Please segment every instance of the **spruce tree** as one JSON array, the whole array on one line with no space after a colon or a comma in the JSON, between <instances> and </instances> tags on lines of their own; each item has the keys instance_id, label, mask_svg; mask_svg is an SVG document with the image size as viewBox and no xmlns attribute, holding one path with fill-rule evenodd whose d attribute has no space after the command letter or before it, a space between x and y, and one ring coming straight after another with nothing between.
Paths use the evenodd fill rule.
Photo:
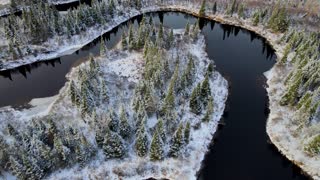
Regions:
<instances>
[{"instance_id":1,"label":"spruce tree","mask_svg":"<svg viewBox=\"0 0 320 180\"><path fill-rule=\"evenodd\" d=\"M73 104L77 103L76 102L76 92L77 94L76 90L75 85L73 80L71 80L69 88L69 95Z\"/></svg>"},{"instance_id":2,"label":"spruce tree","mask_svg":"<svg viewBox=\"0 0 320 180\"><path fill-rule=\"evenodd\" d=\"M238 15L240 18L244 18L245 16L244 12L245 10L244 4L242 3L241 3L238 10Z\"/></svg>"},{"instance_id":3,"label":"spruce tree","mask_svg":"<svg viewBox=\"0 0 320 180\"><path fill-rule=\"evenodd\" d=\"M108 96L106 84L104 80L103 79L101 83L100 94L101 99L104 103L104 101L108 101L109 100L109 96Z\"/></svg>"},{"instance_id":4,"label":"spruce tree","mask_svg":"<svg viewBox=\"0 0 320 180\"><path fill-rule=\"evenodd\" d=\"M211 120L213 111L213 98L211 97L209 97L207 109L205 114L203 118L202 119L203 122L209 122Z\"/></svg>"},{"instance_id":5,"label":"spruce tree","mask_svg":"<svg viewBox=\"0 0 320 180\"><path fill-rule=\"evenodd\" d=\"M9 157L10 169L15 176L20 179L27 179L27 175L25 174L26 170L21 161L20 161L16 158L12 156Z\"/></svg>"},{"instance_id":6,"label":"spruce tree","mask_svg":"<svg viewBox=\"0 0 320 180\"><path fill-rule=\"evenodd\" d=\"M163 28L163 24L161 23L158 31L157 40L157 45L160 47L162 47L164 35L163 32L164 32Z\"/></svg>"},{"instance_id":7,"label":"spruce tree","mask_svg":"<svg viewBox=\"0 0 320 180\"><path fill-rule=\"evenodd\" d=\"M110 111L109 109L109 112L107 116L108 127L111 131L117 132L119 128L119 123L118 118L114 111L113 110L112 108Z\"/></svg>"},{"instance_id":8,"label":"spruce tree","mask_svg":"<svg viewBox=\"0 0 320 180\"><path fill-rule=\"evenodd\" d=\"M120 158L124 156L125 154L125 147L123 144L121 137L116 133L109 130L108 129L104 138L103 147L104 153L107 159L114 158Z\"/></svg>"},{"instance_id":9,"label":"spruce tree","mask_svg":"<svg viewBox=\"0 0 320 180\"><path fill-rule=\"evenodd\" d=\"M145 109L148 113L152 113L156 111L157 109L157 108L154 96L152 92L152 88L149 86L147 86L146 89L144 97L144 105Z\"/></svg>"},{"instance_id":10,"label":"spruce tree","mask_svg":"<svg viewBox=\"0 0 320 180\"><path fill-rule=\"evenodd\" d=\"M124 33L122 36L122 42L121 40L122 44L122 47L125 51L128 47L128 44L127 39Z\"/></svg>"},{"instance_id":11,"label":"spruce tree","mask_svg":"<svg viewBox=\"0 0 320 180\"><path fill-rule=\"evenodd\" d=\"M217 10L217 2L215 0L212 10L213 14L216 14Z\"/></svg>"},{"instance_id":12,"label":"spruce tree","mask_svg":"<svg viewBox=\"0 0 320 180\"><path fill-rule=\"evenodd\" d=\"M156 130L153 136L150 148L150 160L153 161L158 161L163 159L164 155L163 144L158 132Z\"/></svg>"},{"instance_id":13,"label":"spruce tree","mask_svg":"<svg viewBox=\"0 0 320 180\"><path fill-rule=\"evenodd\" d=\"M174 38L173 29L171 29L169 36L168 42L170 47L172 47L174 43Z\"/></svg>"},{"instance_id":14,"label":"spruce tree","mask_svg":"<svg viewBox=\"0 0 320 180\"><path fill-rule=\"evenodd\" d=\"M104 135L103 135L101 130L96 130L95 139L98 146L98 147L102 147L103 145L104 139Z\"/></svg>"},{"instance_id":15,"label":"spruce tree","mask_svg":"<svg viewBox=\"0 0 320 180\"><path fill-rule=\"evenodd\" d=\"M207 14L205 14L206 6L206 0L203 0L199 11L199 16L203 17Z\"/></svg>"},{"instance_id":16,"label":"spruce tree","mask_svg":"<svg viewBox=\"0 0 320 180\"><path fill-rule=\"evenodd\" d=\"M68 152L64 146L60 138L56 136L54 136L54 148L58 155L58 158L63 161L66 162L67 162Z\"/></svg>"},{"instance_id":17,"label":"spruce tree","mask_svg":"<svg viewBox=\"0 0 320 180\"><path fill-rule=\"evenodd\" d=\"M160 120L159 118L156 126L156 130L159 134L160 137L163 143L164 142L166 141L166 133L163 120L161 117Z\"/></svg>"},{"instance_id":18,"label":"spruce tree","mask_svg":"<svg viewBox=\"0 0 320 180\"><path fill-rule=\"evenodd\" d=\"M136 44L135 41L133 32L133 28L131 24L129 30L129 49L131 50L136 48L135 45Z\"/></svg>"},{"instance_id":19,"label":"spruce tree","mask_svg":"<svg viewBox=\"0 0 320 180\"><path fill-rule=\"evenodd\" d=\"M121 108L120 117L120 122L119 127L120 135L124 138L125 138L129 137L131 132L131 128L127 118L127 115L125 111L124 107Z\"/></svg>"},{"instance_id":20,"label":"spruce tree","mask_svg":"<svg viewBox=\"0 0 320 180\"><path fill-rule=\"evenodd\" d=\"M211 77L214 71L214 64L211 62L210 62L207 68L206 75L207 76Z\"/></svg>"},{"instance_id":21,"label":"spruce tree","mask_svg":"<svg viewBox=\"0 0 320 180\"><path fill-rule=\"evenodd\" d=\"M149 144L147 135L145 131L145 128L144 124L141 124L141 127L139 129L138 136L135 143L135 149L137 153L138 156L142 157L146 156L148 152L148 148Z\"/></svg>"},{"instance_id":22,"label":"spruce tree","mask_svg":"<svg viewBox=\"0 0 320 180\"><path fill-rule=\"evenodd\" d=\"M145 42L144 46L143 51L144 58L146 58L148 53L149 47L149 40L148 38Z\"/></svg>"},{"instance_id":23,"label":"spruce tree","mask_svg":"<svg viewBox=\"0 0 320 180\"><path fill-rule=\"evenodd\" d=\"M100 46L100 56L105 56L107 52L107 48L103 37L101 35Z\"/></svg>"},{"instance_id":24,"label":"spruce tree","mask_svg":"<svg viewBox=\"0 0 320 180\"><path fill-rule=\"evenodd\" d=\"M184 130L184 138L185 144L188 144L190 140L190 132L191 126L190 121L188 121Z\"/></svg>"},{"instance_id":25,"label":"spruce tree","mask_svg":"<svg viewBox=\"0 0 320 180\"><path fill-rule=\"evenodd\" d=\"M277 3L273 9L273 10L272 14L268 22L268 27L272 29L275 32L284 32L288 29L289 23L287 12L285 7L281 7L280 3L281 2Z\"/></svg>"},{"instance_id":26,"label":"spruce tree","mask_svg":"<svg viewBox=\"0 0 320 180\"><path fill-rule=\"evenodd\" d=\"M89 112L88 101L86 96L82 96L81 101L80 110L81 108L81 116L84 118L87 113Z\"/></svg>"},{"instance_id":27,"label":"spruce tree","mask_svg":"<svg viewBox=\"0 0 320 180\"><path fill-rule=\"evenodd\" d=\"M172 141L172 143L169 151L169 155L172 157L178 157L180 155L182 147L184 143L183 131L183 127L182 123L181 123L178 128L174 134Z\"/></svg>"},{"instance_id":28,"label":"spruce tree","mask_svg":"<svg viewBox=\"0 0 320 180\"><path fill-rule=\"evenodd\" d=\"M210 95L211 95L211 90L208 76L207 74L206 76L203 82L202 81L201 90L201 96L200 98L202 102L204 105L205 106L206 106Z\"/></svg>"},{"instance_id":29,"label":"spruce tree","mask_svg":"<svg viewBox=\"0 0 320 180\"><path fill-rule=\"evenodd\" d=\"M201 83L199 83L193 90L191 95L189 104L190 110L193 113L199 115L201 112L202 111L201 102L199 98L201 90Z\"/></svg>"},{"instance_id":30,"label":"spruce tree","mask_svg":"<svg viewBox=\"0 0 320 180\"><path fill-rule=\"evenodd\" d=\"M230 7L227 9L227 14L232 16L237 10L237 7L236 0L233 0Z\"/></svg>"},{"instance_id":31,"label":"spruce tree","mask_svg":"<svg viewBox=\"0 0 320 180\"><path fill-rule=\"evenodd\" d=\"M286 64L288 56L291 50L291 46L292 47L290 43L285 47L282 58L281 57L280 62L282 65Z\"/></svg>"},{"instance_id":32,"label":"spruce tree","mask_svg":"<svg viewBox=\"0 0 320 180\"><path fill-rule=\"evenodd\" d=\"M190 29L190 25L188 21L185 28L185 33L183 34L187 36L188 34L189 36Z\"/></svg>"},{"instance_id":33,"label":"spruce tree","mask_svg":"<svg viewBox=\"0 0 320 180\"><path fill-rule=\"evenodd\" d=\"M260 20L260 14L258 11L254 13L253 18L253 26L257 26Z\"/></svg>"},{"instance_id":34,"label":"spruce tree","mask_svg":"<svg viewBox=\"0 0 320 180\"><path fill-rule=\"evenodd\" d=\"M114 0L109 0L109 12L111 15L112 17L114 15L115 7L115 5Z\"/></svg>"}]
</instances>

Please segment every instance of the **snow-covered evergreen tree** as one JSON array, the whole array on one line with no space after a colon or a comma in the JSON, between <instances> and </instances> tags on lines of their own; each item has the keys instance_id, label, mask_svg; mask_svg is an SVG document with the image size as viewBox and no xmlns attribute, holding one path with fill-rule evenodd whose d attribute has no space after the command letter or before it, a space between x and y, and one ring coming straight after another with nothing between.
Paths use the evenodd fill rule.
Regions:
<instances>
[{"instance_id":1,"label":"snow-covered evergreen tree","mask_svg":"<svg viewBox=\"0 0 320 180\"><path fill-rule=\"evenodd\" d=\"M130 137L131 132L131 130L132 132L131 127L128 121L127 115L125 110L123 106L121 109L120 116L120 120L119 129L120 135L124 138Z\"/></svg>"},{"instance_id":2,"label":"snow-covered evergreen tree","mask_svg":"<svg viewBox=\"0 0 320 180\"><path fill-rule=\"evenodd\" d=\"M153 136L150 148L150 160L154 161L158 161L163 159L164 157L164 155L163 144L158 132L159 131L155 131Z\"/></svg>"},{"instance_id":3,"label":"snow-covered evergreen tree","mask_svg":"<svg viewBox=\"0 0 320 180\"><path fill-rule=\"evenodd\" d=\"M172 157L178 157L180 155L182 147L183 147L184 141L183 132L184 134L183 128L184 130L183 124L181 123L178 128L174 134L173 138L172 139L172 143L170 147L169 154Z\"/></svg>"},{"instance_id":4,"label":"snow-covered evergreen tree","mask_svg":"<svg viewBox=\"0 0 320 180\"><path fill-rule=\"evenodd\" d=\"M148 152L149 144L147 135L145 131L145 125L143 124L141 124L141 126L138 131L138 135L136 139L135 145L135 149L137 153L138 156L142 157L146 156Z\"/></svg>"},{"instance_id":5,"label":"snow-covered evergreen tree","mask_svg":"<svg viewBox=\"0 0 320 180\"><path fill-rule=\"evenodd\" d=\"M104 138L103 147L104 153L106 157L106 158L110 159L111 158L120 158L124 156L126 150L124 145L122 141L123 141L121 137L116 133L109 130L108 129Z\"/></svg>"},{"instance_id":6,"label":"snow-covered evergreen tree","mask_svg":"<svg viewBox=\"0 0 320 180\"><path fill-rule=\"evenodd\" d=\"M184 130L184 138L185 144L188 144L190 140L190 137L191 125L190 121L187 121L186 126Z\"/></svg>"}]
</instances>

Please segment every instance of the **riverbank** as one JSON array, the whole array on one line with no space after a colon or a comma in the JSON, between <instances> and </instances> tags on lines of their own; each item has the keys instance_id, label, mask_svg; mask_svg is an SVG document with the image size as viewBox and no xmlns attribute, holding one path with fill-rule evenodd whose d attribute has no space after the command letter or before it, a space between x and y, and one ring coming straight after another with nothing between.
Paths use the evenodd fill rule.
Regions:
<instances>
[{"instance_id":1,"label":"riverbank","mask_svg":"<svg viewBox=\"0 0 320 180\"><path fill-rule=\"evenodd\" d=\"M144 8L140 10L130 10L132 11L119 16L111 21L111 22L104 25L92 27L85 32L78 35L73 36L69 39L60 36L52 38L39 47L35 47L39 52L36 56L30 55L26 56L21 59L18 59L14 61L4 61L0 70L1 71L11 69L24 65L30 64L34 62L49 60L56 58L63 55L67 55L72 53L78 50L82 47L88 44L94 40L98 38L103 34L110 31L116 27L134 17L147 13L165 11L178 11L190 14L199 17L198 13L199 9L197 7L190 5L189 6L183 5L169 5L165 6L156 6ZM261 25L253 26L250 19L245 19L237 18L236 16L232 17L222 14L209 14L203 18L214 20L223 24L228 24L244 28L254 32L266 38L267 40L273 48L278 48L272 43L272 39L278 36L268 31ZM277 49L276 52L281 51L281 49Z\"/></svg>"}]
</instances>

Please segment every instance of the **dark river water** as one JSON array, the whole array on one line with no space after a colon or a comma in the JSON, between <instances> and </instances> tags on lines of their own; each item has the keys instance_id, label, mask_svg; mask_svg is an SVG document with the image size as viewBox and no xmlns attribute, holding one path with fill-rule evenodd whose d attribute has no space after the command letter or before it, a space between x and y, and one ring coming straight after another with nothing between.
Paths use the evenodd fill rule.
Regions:
<instances>
[{"instance_id":1,"label":"dark river water","mask_svg":"<svg viewBox=\"0 0 320 180\"><path fill-rule=\"evenodd\" d=\"M210 148L210 152L206 155L203 166L198 175L199 179L212 180L210 179L223 180L277 180L308 179L300 174L300 170L280 154L273 145L269 144L265 126L268 114L268 99L265 87L266 80L262 74L268 70L274 65L276 58L273 51L264 39L249 31L231 26L218 24L212 21L201 20L201 24L207 41L207 51L210 58L214 60L218 70L229 81L230 89L230 94L228 99L226 111L223 117L224 126L220 126L213 143ZM46 97L56 95L64 84L66 80L65 75L71 70L69 69L84 61L90 54L97 55L99 52L99 40L95 40L77 52L73 54L65 56L49 61L36 63L0 73L0 106L6 106L10 105L17 106L22 105L34 98ZM148 14L148 16L153 16L155 22L163 21L164 25L171 28L184 28L187 22L193 23L198 20L191 16L181 13L165 12L167 13L156 13ZM124 23L103 36L108 40L107 44L109 48L113 47L120 39L123 31L127 31L127 23ZM142 17L140 16L129 21L137 25Z\"/></svg>"}]
</instances>

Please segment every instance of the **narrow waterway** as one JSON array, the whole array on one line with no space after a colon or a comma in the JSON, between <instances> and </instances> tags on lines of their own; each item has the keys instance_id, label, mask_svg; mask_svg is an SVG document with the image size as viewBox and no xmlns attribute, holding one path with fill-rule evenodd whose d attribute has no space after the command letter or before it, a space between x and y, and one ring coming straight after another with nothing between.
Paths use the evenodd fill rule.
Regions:
<instances>
[{"instance_id":1,"label":"narrow waterway","mask_svg":"<svg viewBox=\"0 0 320 180\"><path fill-rule=\"evenodd\" d=\"M214 60L218 70L229 81L230 87L230 93L225 114L224 113L223 121L225 125L220 127L216 137L203 163L203 167L199 173L199 179L204 179L231 180L235 179L246 180L276 180L305 179L307 178L300 174L300 170L281 155L272 145L268 144L268 139L265 128L268 111L268 99L266 91L264 87L266 79L263 77L263 73L271 68L275 62L275 56L273 51L264 39L246 30L209 21L202 20L201 23L207 42L207 51L210 58ZM65 76L72 67L84 61L90 54L97 55L99 51L99 40L96 40L75 53L49 61L36 63L0 73L0 107L10 105L19 106L24 104L34 98L46 97L56 95L65 82ZM181 13L167 13L156 13L148 14L148 16L153 16L155 22L163 21L164 25L171 28L184 28L187 22L194 23L198 20L192 16ZM122 24L111 32L103 36L108 40L107 44L109 48L115 45L119 40L124 30L127 31L127 24L130 23L138 24L142 17L138 16L127 23Z\"/></svg>"}]
</instances>

